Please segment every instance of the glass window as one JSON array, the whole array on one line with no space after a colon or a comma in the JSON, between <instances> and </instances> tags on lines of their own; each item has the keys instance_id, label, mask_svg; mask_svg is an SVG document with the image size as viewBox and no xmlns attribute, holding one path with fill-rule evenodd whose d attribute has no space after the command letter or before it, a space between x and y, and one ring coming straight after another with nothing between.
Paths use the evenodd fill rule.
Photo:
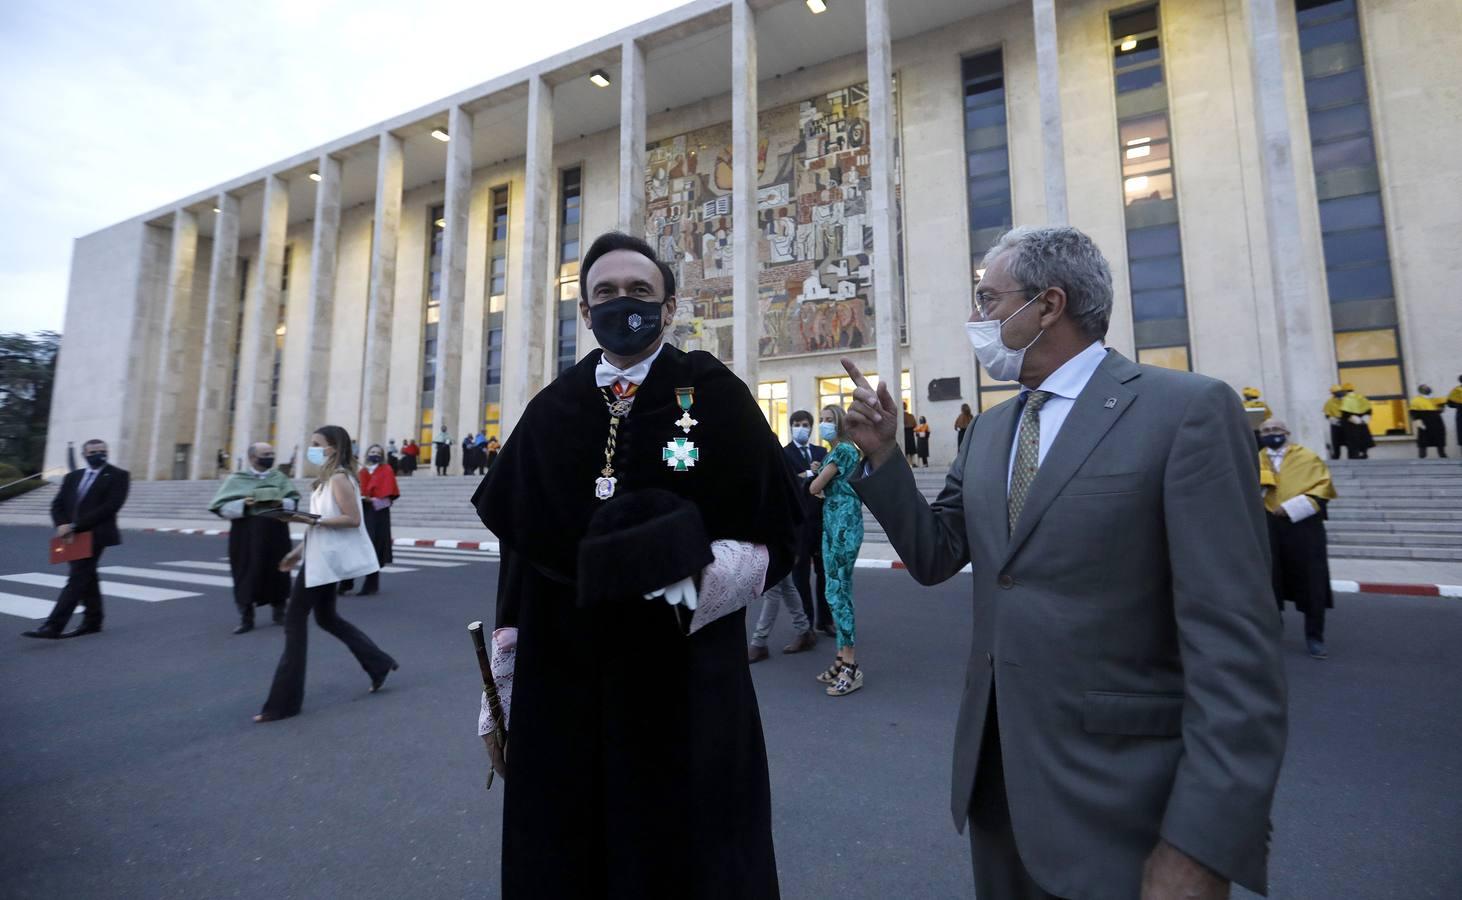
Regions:
<instances>
[{"instance_id":1,"label":"glass window","mask_svg":"<svg viewBox=\"0 0 1462 900\"><path fill-rule=\"evenodd\" d=\"M1124 71L1135 68L1142 64L1157 62L1161 59L1161 53L1156 36L1135 40L1135 45L1128 49L1122 49L1133 42L1124 40L1119 43L1116 53L1116 62L1119 69Z\"/></svg>"},{"instance_id":2,"label":"glass window","mask_svg":"<svg viewBox=\"0 0 1462 900\"><path fill-rule=\"evenodd\" d=\"M1354 0L1298 0L1295 4L1297 11L1297 20L1302 28L1347 13L1354 13L1355 9Z\"/></svg>"},{"instance_id":3,"label":"glass window","mask_svg":"<svg viewBox=\"0 0 1462 900\"><path fill-rule=\"evenodd\" d=\"M1183 269L1180 255L1163 257L1131 260L1130 269L1132 288L1134 292L1155 288L1176 286L1183 284Z\"/></svg>"},{"instance_id":4,"label":"glass window","mask_svg":"<svg viewBox=\"0 0 1462 900\"><path fill-rule=\"evenodd\" d=\"M1383 262L1388 260L1387 242L1382 228L1377 227L1358 230L1328 233L1323 236L1324 257L1329 266L1346 265L1373 262Z\"/></svg>"},{"instance_id":5,"label":"glass window","mask_svg":"<svg viewBox=\"0 0 1462 900\"><path fill-rule=\"evenodd\" d=\"M1363 68L1355 68L1342 73L1320 78L1306 79L1306 98L1308 108L1312 110L1366 101L1367 92Z\"/></svg>"},{"instance_id":6,"label":"glass window","mask_svg":"<svg viewBox=\"0 0 1462 900\"><path fill-rule=\"evenodd\" d=\"M1174 195L1172 174L1170 173L1134 176L1123 180L1124 195L1128 206L1147 200L1165 200L1172 199Z\"/></svg>"},{"instance_id":7,"label":"glass window","mask_svg":"<svg viewBox=\"0 0 1462 900\"><path fill-rule=\"evenodd\" d=\"M976 231L986 228L1011 225L1012 218L1010 203L1006 201L979 206L972 208L970 218L971 230Z\"/></svg>"},{"instance_id":8,"label":"glass window","mask_svg":"<svg viewBox=\"0 0 1462 900\"><path fill-rule=\"evenodd\" d=\"M1337 359L1340 363L1395 359L1400 355L1395 328L1373 330L1352 332L1343 332L1335 334L1335 342Z\"/></svg>"},{"instance_id":9,"label":"glass window","mask_svg":"<svg viewBox=\"0 0 1462 900\"><path fill-rule=\"evenodd\" d=\"M1334 107L1309 113L1309 122L1311 142L1324 142L1355 135L1370 133L1371 125L1367 108L1365 104L1358 103L1340 107Z\"/></svg>"},{"instance_id":10,"label":"glass window","mask_svg":"<svg viewBox=\"0 0 1462 900\"><path fill-rule=\"evenodd\" d=\"M1186 315L1185 292L1182 287L1155 290L1133 291L1132 297L1134 321L1138 322L1169 319L1184 319Z\"/></svg>"},{"instance_id":11,"label":"glass window","mask_svg":"<svg viewBox=\"0 0 1462 900\"><path fill-rule=\"evenodd\" d=\"M789 404L788 383L784 381L777 382L763 382L758 385L758 398L763 411L772 430L783 444L790 442Z\"/></svg>"},{"instance_id":12,"label":"glass window","mask_svg":"<svg viewBox=\"0 0 1462 900\"><path fill-rule=\"evenodd\" d=\"M1319 210L1322 232L1326 232L1382 225L1383 217L1379 194L1369 194L1319 201Z\"/></svg>"},{"instance_id":13,"label":"glass window","mask_svg":"<svg viewBox=\"0 0 1462 900\"><path fill-rule=\"evenodd\" d=\"M1359 40L1358 23L1352 15L1308 27L1301 27L1299 34L1299 43L1302 53L1322 46L1340 43L1354 42Z\"/></svg>"},{"instance_id":14,"label":"glass window","mask_svg":"<svg viewBox=\"0 0 1462 900\"><path fill-rule=\"evenodd\" d=\"M1171 346L1159 348L1144 348L1137 351L1138 363L1183 371L1191 370L1189 352L1187 346Z\"/></svg>"},{"instance_id":15,"label":"glass window","mask_svg":"<svg viewBox=\"0 0 1462 900\"><path fill-rule=\"evenodd\" d=\"M1179 230L1177 225L1166 225L1132 230L1127 233L1128 253L1129 259L1138 259L1179 253Z\"/></svg>"},{"instance_id":16,"label":"glass window","mask_svg":"<svg viewBox=\"0 0 1462 900\"><path fill-rule=\"evenodd\" d=\"M972 130L1006 123L1006 112L1004 104L1000 103L968 110L966 114L966 128Z\"/></svg>"},{"instance_id":17,"label":"glass window","mask_svg":"<svg viewBox=\"0 0 1462 900\"><path fill-rule=\"evenodd\" d=\"M1119 123L1119 138L1124 148L1130 148L1169 138L1168 119L1166 113L1152 115L1129 119Z\"/></svg>"},{"instance_id":18,"label":"glass window","mask_svg":"<svg viewBox=\"0 0 1462 900\"><path fill-rule=\"evenodd\" d=\"M971 177L1001 173L1008 170L1008 157L1006 147L1002 146L997 148L969 153L967 160L967 174Z\"/></svg>"},{"instance_id":19,"label":"glass window","mask_svg":"<svg viewBox=\"0 0 1462 900\"><path fill-rule=\"evenodd\" d=\"M1010 192L1010 184L1008 174L1004 173L996 176L969 180L969 199L972 204L987 203L991 201L1000 201L1009 202Z\"/></svg>"},{"instance_id":20,"label":"glass window","mask_svg":"<svg viewBox=\"0 0 1462 900\"><path fill-rule=\"evenodd\" d=\"M1359 392L1370 398L1390 396L1399 396L1404 393L1400 366L1396 364L1382 365L1340 366L1340 374L1342 379L1354 384Z\"/></svg>"},{"instance_id":21,"label":"glass window","mask_svg":"<svg viewBox=\"0 0 1462 900\"><path fill-rule=\"evenodd\" d=\"M1157 5L1113 14L1110 21L1111 37L1116 40L1149 32L1154 31L1158 28L1157 11Z\"/></svg>"},{"instance_id":22,"label":"glass window","mask_svg":"<svg viewBox=\"0 0 1462 900\"><path fill-rule=\"evenodd\" d=\"M1389 263L1382 263L1355 268L1335 269L1327 270L1327 281L1331 303L1340 303L1359 300L1387 298L1393 296Z\"/></svg>"},{"instance_id":23,"label":"glass window","mask_svg":"<svg viewBox=\"0 0 1462 900\"><path fill-rule=\"evenodd\" d=\"M1163 83L1163 70L1161 66L1153 66L1119 73L1116 77L1116 92L1121 94L1153 87Z\"/></svg>"},{"instance_id":24,"label":"glass window","mask_svg":"<svg viewBox=\"0 0 1462 900\"><path fill-rule=\"evenodd\" d=\"M1146 174L1153 174L1171 170L1170 146L1166 140L1124 147L1121 171L1124 177Z\"/></svg>"},{"instance_id":25,"label":"glass window","mask_svg":"<svg viewBox=\"0 0 1462 900\"><path fill-rule=\"evenodd\" d=\"M1373 165L1375 161L1374 148L1371 137L1368 133L1361 136L1328 143L1316 144L1312 147L1314 169L1317 174L1338 170Z\"/></svg>"}]
</instances>

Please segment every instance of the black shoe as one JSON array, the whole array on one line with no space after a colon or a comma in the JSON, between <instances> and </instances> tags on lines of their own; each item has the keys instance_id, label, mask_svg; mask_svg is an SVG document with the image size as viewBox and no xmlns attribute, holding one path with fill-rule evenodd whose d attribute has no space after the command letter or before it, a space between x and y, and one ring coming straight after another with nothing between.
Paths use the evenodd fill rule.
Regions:
<instances>
[{"instance_id":1,"label":"black shoe","mask_svg":"<svg viewBox=\"0 0 1462 900\"><path fill-rule=\"evenodd\" d=\"M399 664L393 661L389 669L377 678L372 678L372 682L370 692L375 693L380 691L390 673L399 669Z\"/></svg>"},{"instance_id":2,"label":"black shoe","mask_svg":"<svg viewBox=\"0 0 1462 900\"><path fill-rule=\"evenodd\" d=\"M22 636L39 639L46 639L51 640L58 639L62 636L57 629L44 625L39 628L23 632Z\"/></svg>"},{"instance_id":3,"label":"black shoe","mask_svg":"<svg viewBox=\"0 0 1462 900\"><path fill-rule=\"evenodd\" d=\"M73 638L101 632L102 628L100 624L92 623L83 623L81 626L71 631L61 634L60 637L65 638Z\"/></svg>"},{"instance_id":4,"label":"black shoe","mask_svg":"<svg viewBox=\"0 0 1462 900\"><path fill-rule=\"evenodd\" d=\"M1307 639L1307 649L1311 658L1318 660L1323 660L1328 659L1328 653L1322 640L1314 639Z\"/></svg>"},{"instance_id":5,"label":"black shoe","mask_svg":"<svg viewBox=\"0 0 1462 900\"><path fill-rule=\"evenodd\" d=\"M251 622L244 622L234 629L232 633L238 635L248 633L254 629L254 624Z\"/></svg>"}]
</instances>

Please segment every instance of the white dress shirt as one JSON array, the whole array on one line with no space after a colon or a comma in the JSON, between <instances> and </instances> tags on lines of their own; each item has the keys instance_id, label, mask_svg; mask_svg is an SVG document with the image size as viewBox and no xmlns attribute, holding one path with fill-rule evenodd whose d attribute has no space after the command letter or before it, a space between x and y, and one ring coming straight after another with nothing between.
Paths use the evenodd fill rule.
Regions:
<instances>
[{"instance_id":1,"label":"white dress shirt","mask_svg":"<svg viewBox=\"0 0 1462 900\"><path fill-rule=\"evenodd\" d=\"M600 387L607 387L617 382L622 382L622 388L643 383L654 362L663 351L666 344L662 342L659 348L647 358L625 369L621 369L613 365L602 357L596 368L596 384Z\"/></svg>"},{"instance_id":2,"label":"white dress shirt","mask_svg":"<svg viewBox=\"0 0 1462 900\"><path fill-rule=\"evenodd\" d=\"M1074 405L1076 399L1106 356L1106 349L1100 341L1096 341L1066 362L1044 380L1038 389L1051 395L1038 412L1040 431L1038 466L1043 463L1051 446ZM1011 449L1007 480L1007 493L1013 473L1019 439L1018 427ZM1029 392L1030 388L1022 388L1021 395Z\"/></svg>"}]
</instances>

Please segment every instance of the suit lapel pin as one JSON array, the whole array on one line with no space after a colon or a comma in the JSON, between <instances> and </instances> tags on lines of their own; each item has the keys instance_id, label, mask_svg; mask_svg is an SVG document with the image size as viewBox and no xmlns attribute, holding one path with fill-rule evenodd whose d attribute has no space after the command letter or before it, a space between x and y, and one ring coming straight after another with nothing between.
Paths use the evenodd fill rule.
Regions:
<instances>
[{"instance_id":1,"label":"suit lapel pin","mask_svg":"<svg viewBox=\"0 0 1462 900\"><path fill-rule=\"evenodd\" d=\"M1107 409L1114 409L1117 404L1117 398L1110 397L1106 399L1104 406Z\"/></svg>"}]
</instances>

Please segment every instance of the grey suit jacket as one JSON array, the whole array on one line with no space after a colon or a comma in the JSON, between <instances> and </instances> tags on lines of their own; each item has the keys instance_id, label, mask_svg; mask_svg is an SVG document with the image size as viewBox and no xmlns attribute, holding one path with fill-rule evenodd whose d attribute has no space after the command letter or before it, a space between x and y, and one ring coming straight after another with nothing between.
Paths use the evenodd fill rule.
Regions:
<instances>
[{"instance_id":1,"label":"grey suit jacket","mask_svg":"<svg viewBox=\"0 0 1462 900\"><path fill-rule=\"evenodd\" d=\"M957 829L963 829L980 762L980 746L993 691L1014 835L1026 869L1046 891L1075 900L1138 897L1143 862L1160 837L1229 879L1255 891L1265 891L1270 808L1286 739L1286 691L1279 653L1279 620L1271 587L1267 528L1257 480L1253 439L1236 394L1221 381L1139 365L1110 350L1076 401L1039 470L1014 531L1007 526L1007 473L1020 404L1013 399L977 417L935 503L926 503L900 455L852 484L882 525L912 576L925 585L943 582L972 562L974 605L973 645L957 727L951 803Z\"/></svg>"}]
</instances>

